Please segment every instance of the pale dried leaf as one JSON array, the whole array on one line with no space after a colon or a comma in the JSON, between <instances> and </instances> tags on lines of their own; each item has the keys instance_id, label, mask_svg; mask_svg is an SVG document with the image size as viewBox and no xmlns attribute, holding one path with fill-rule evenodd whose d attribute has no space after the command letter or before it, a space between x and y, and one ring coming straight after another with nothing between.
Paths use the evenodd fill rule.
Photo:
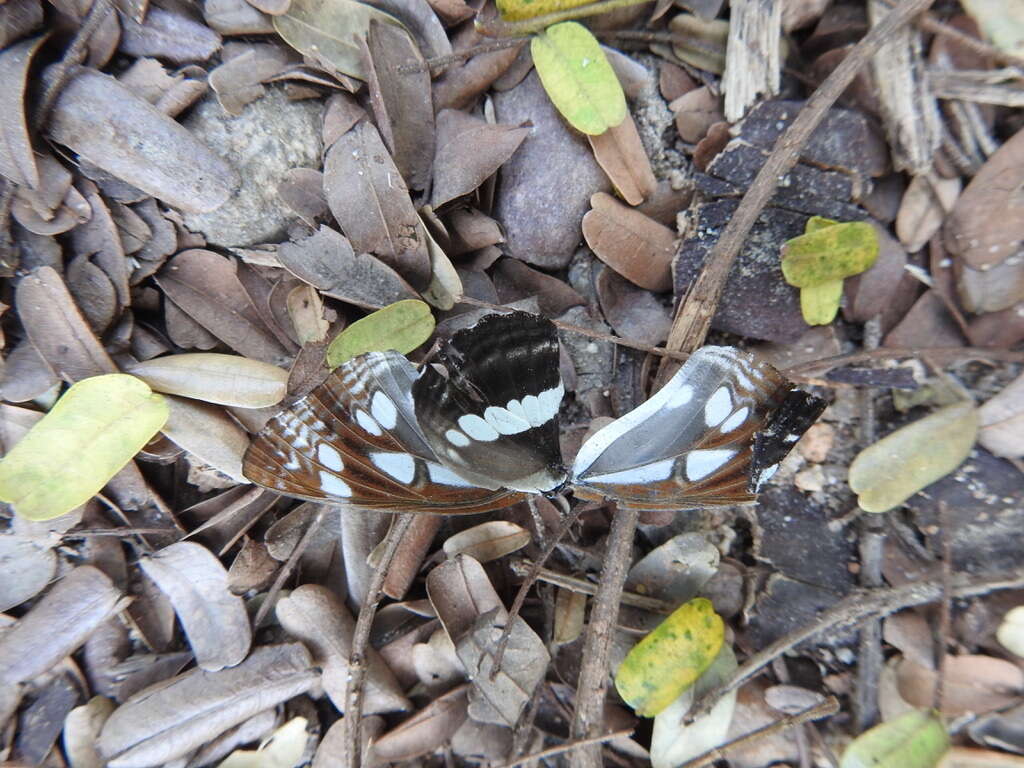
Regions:
<instances>
[{"instance_id":1,"label":"pale dried leaf","mask_svg":"<svg viewBox=\"0 0 1024 768\"><path fill-rule=\"evenodd\" d=\"M34 188L40 183L35 157L29 136L26 118L25 91L28 72L34 55L45 39L45 36L24 41L3 50L0 54L0 80L5 86L0 95L0 112L3 116L0 126L0 174L14 183Z\"/></svg>"},{"instance_id":2,"label":"pale dried leaf","mask_svg":"<svg viewBox=\"0 0 1024 768\"><path fill-rule=\"evenodd\" d=\"M57 556L49 544L44 540L38 540L13 534L0 535L0 571L5 575L0 581L0 612L5 612L27 601L43 590L57 574Z\"/></svg>"},{"instance_id":3,"label":"pale dried leaf","mask_svg":"<svg viewBox=\"0 0 1024 768\"><path fill-rule=\"evenodd\" d=\"M154 5L149 8L141 24L125 16L121 16L122 36L120 52L137 57L153 56L180 64L192 61L206 61L221 47L221 37L208 27L180 13Z\"/></svg>"},{"instance_id":4,"label":"pale dried leaf","mask_svg":"<svg viewBox=\"0 0 1024 768\"><path fill-rule=\"evenodd\" d=\"M170 414L162 432L179 446L238 483L249 483L242 471L242 459L250 441L248 434L219 407L173 396L166 396Z\"/></svg>"},{"instance_id":5,"label":"pale dried leaf","mask_svg":"<svg viewBox=\"0 0 1024 768\"><path fill-rule=\"evenodd\" d=\"M620 196L631 206L639 205L654 193L657 183L649 160L631 115L627 113L626 120L597 136L587 136L597 161L611 181Z\"/></svg>"},{"instance_id":6,"label":"pale dried leaf","mask_svg":"<svg viewBox=\"0 0 1024 768\"><path fill-rule=\"evenodd\" d=\"M979 408L979 416L981 427L979 434L979 442L987 449L996 455L1008 458L1018 458L1024 456L1024 375L1021 375Z\"/></svg>"},{"instance_id":7,"label":"pale dried leaf","mask_svg":"<svg viewBox=\"0 0 1024 768\"><path fill-rule=\"evenodd\" d=\"M199 665L204 670L215 671L237 664L245 658L251 644L251 628L244 604L241 599L230 593L227 583L227 573L220 561L204 547L194 542L177 542L139 561L141 569L165 593L172 604Z\"/></svg>"},{"instance_id":8,"label":"pale dried leaf","mask_svg":"<svg viewBox=\"0 0 1024 768\"><path fill-rule=\"evenodd\" d=\"M912 253L921 249L940 228L952 209L960 193L961 185L959 178L943 179L933 175L914 176L904 194L897 216L895 225L897 236L908 252Z\"/></svg>"},{"instance_id":9,"label":"pale dried leaf","mask_svg":"<svg viewBox=\"0 0 1024 768\"><path fill-rule=\"evenodd\" d=\"M379 737L370 748L369 759L370 764L390 763L408 760L431 753L446 743L467 718L468 686L460 686L432 702L422 710L395 728Z\"/></svg>"},{"instance_id":10,"label":"pale dried leaf","mask_svg":"<svg viewBox=\"0 0 1024 768\"><path fill-rule=\"evenodd\" d=\"M214 353L186 353L155 358L129 366L126 371L146 382L154 391L196 399L211 403L248 408L260 408L275 405L285 397L288 372L268 363L239 356Z\"/></svg>"},{"instance_id":11,"label":"pale dried leaf","mask_svg":"<svg viewBox=\"0 0 1024 768\"><path fill-rule=\"evenodd\" d=\"M469 556L481 563L486 563L517 551L529 544L531 537L530 532L513 522L502 520L493 520L459 532L445 540L443 548L447 557L452 558L461 554Z\"/></svg>"},{"instance_id":12,"label":"pale dried leaf","mask_svg":"<svg viewBox=\"0 0 1024 768\"><path fill-rule=\"evenodd\" d=\"M318 680L319 674L312 664L308 651L299 643L255 648L247 659L237 666L216 672L209 672L196 668L137 693L122 704L107 721L101 733L98 745L110 768L145 768L167 762L188 754L204 743L253 716L310 690Z\"/></svg>"},{"instance_id":13,"label":"pale dried leaf","mask_svg":"<svg viewBox=\"0 0 1024 768\"><path fill-rule=\"evenodd\" d=\"M1016 697L1010 692L1024 687L1024 670L1008 660L980 655L958 655L947 657L944 667L944 694L942 704L942 714L954 718L969 713L981 713L1001 708L1015 703ZM896 677L900 695L912 706L926 708L932 706L935 685L939 674L934 670L922 667L907 659L902 659L896 668Z\"/></svg>"},{"instance_id":14,"label":"pale dried leaf","mask_svg":"<svg viewBox=\"0 0 1024 768\"><path fill-rule=\"evenodd\" d=\"M103 696L95 696L86 703L72 710L65 719L63 733L63 746L71 768L104 768L104 762L96 747L96 742L103 725L114 710L115 705L112 700Z\"/></svg>"}]
</instances>

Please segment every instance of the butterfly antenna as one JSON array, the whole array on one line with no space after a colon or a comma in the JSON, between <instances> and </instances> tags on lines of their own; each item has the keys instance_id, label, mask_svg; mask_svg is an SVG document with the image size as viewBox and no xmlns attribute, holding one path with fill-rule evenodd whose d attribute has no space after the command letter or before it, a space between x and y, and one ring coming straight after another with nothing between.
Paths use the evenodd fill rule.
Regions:
<instances>
[{"instance_id":1,"label":"butterfly antenna","mask_svg":"<svg viewBox=\"0 0 1024 768\"><path fill-rule=\"evenodd\" d=\"M521 584L509 612L508 619L498 642L490 675L493 681L501 668L503 658L511 633L513 624L520 612L530 590L539 577L545 563L583 511L592 507L584 503L571 508L564 495L549 496L551 501L561 507L562 514L561 525L555 534L547 543Z\"/></svg>"}]
</instances>

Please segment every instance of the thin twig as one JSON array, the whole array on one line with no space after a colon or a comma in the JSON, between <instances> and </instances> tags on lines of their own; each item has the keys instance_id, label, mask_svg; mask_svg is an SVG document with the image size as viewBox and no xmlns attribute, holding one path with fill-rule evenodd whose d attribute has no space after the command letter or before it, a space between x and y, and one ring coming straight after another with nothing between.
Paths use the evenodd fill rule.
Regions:
<instances>
[{"instance_id":1,"label":"thin twig","mask_svg":"<svg viewBox=\"0 0 1024 768\"><path fill-rule=\"evenodd\" d=\"M422 64L411 64L398 67L397 71L404 74L421 72L442 70L453 64L460 63L480 54L491 53L523 45L525 41L521 38L500 38L488 42L463 49L447 55L433 57L425 60Z\"/></svg>"},{"instance_id":2,"label":"thin twig","mask_svg":"<svg viewBox=\"0 0 1024 768\"><path fill-rule=\"evenodd\" d=\"M997 362L1020 363L1024 362L1024 352L1009 350L974 347L940 347L927 349L905 348L883 348L872 350L865 350L797 364L786 369L785 373L791 377L811 378L818 377L831 370L853 364L881 360L917 359L923 354L946 364L967 360L977 360Z\"/></svg>"},{"instance_id":3,"label":"thin twig","mask_svg":"<svg viewBox=\"0 0 1024 768\"><path fill-rule=\"evenodd\" d=\"M626 729L590 738L580 739L534 753L505 764L500 768L515 768L526 763L534 761L540 762L545 759L567 753L579 748L593 744L599 744L619 737L632 735L633 729Z\"/></svg>"},{"instance_id":4,"label":"thin twig","mask_svg":"<svg viewBox=\"0 0 1024 768\"><path fill-rule=\"evenodd\" d=\"M410 513L403 513L396 516L385 538L380 560L368 585L366 595L360 610L352 638L345 695L345 742L350 745L361 744L361 716L366 668L366 656L372 624L382 592L385 575L402 539L411 525L414 515ZM361 749L349 749L348 754L348 768L361 768Z\"/></svg>"},{"instance_id":5,"label":"thin twig","mask_svg":"<svg viewBox=\"0 0 1024 768\"><path fill-rule=\"evenodd\" d=\"M938 713L942 711L944 695L945 674L947 663L947 639L951 633L951 615L952 575L952 550L950 538L951 531L949 509L945 500L939 500L939 534L942 552L941 571L942 593L939 608L939 624L937 632L938 636L936 646L936 682L932 706Z\"/></svg>"},{"instance_id":6,"label":"thin twig","mask_svg":"<svg viewBox=\"0 0 1024 768\"><path fill-rule=\"evenodd\" d=\"M852 593L821 615L815 622L808 624L777 640L753 655L736 671L728 683L697 701L691 711L691 716L695 717L707 712L723 694L741 685L756 676L764 666L787 651L819 634L832 630L839 632L852 629L868 618L881 618L909 607L932 603L942 598L943 590L941 577L889 589L861 590ZM999 590L1024 588L1024 567L1000 577L974 580L962 579L955 581L952 593L955 597L970 597Z\"/></svg>"},{"instance_id":7,"label":"thin twig","mask_svg":"<svg viewBox=\"0 0 1024 768\"><path fill-rule=\"evenodd\" d=\"M582 653L582 663L578 681L573 721L570 733L576 739L596 736L602 728L609 654L638 518L637 510L620 508L613 516L598 590L592 606ZM588 746L573 753L571 763L576 768L601 768L602 762L600 746Z\"/></svg>"},{"instance_id":8,"label":"thin twig","mask_svg":"<svg viewBox=\"0 0 1024 768\"><path fill-rule=\"evenodd\" d=\"M904 0L858 42L844 59L809 98L792 123L780 137L707 258L705 266L677 311L669 337L667 348L692 352L703 342L718 305L732 266L756 221L786 173L796 164L800 151L831 106L894 31L904 26L929 7L934 0ZM662 360L657 383L664 383L671 373L670 367Z\"/></svg>"},{"instance_id":9,"label":"thin twig","mask_svg":"<svg viewBox=\"0 0 1024 768\"><path fill-rule=\"evenodd\" d=\"M830 696L823 701L793 715L785 716L756 730L732 740L721 746L710 750L682 764L681 768L703 768L721 759L725 759L729 751L755 743L766 736L815 720L835 714L839 709L839 702L834 696Z\"/></svg>"},{"instance_id":10,"label":"thin twig","mask_svg":"<svg viewBox=\"0 0 1024 768\"><path fill-rule=\"evenodd\" d=\"M537 572L537 580L551 584L567 590L592 596L596 594L598 586L581 578L574 577L545 568L539 568ZM671 614L678 607L678 603L663 600L631 592L623 591L621 598L621 604L642 609L649 612L665 615ZM525 558L510 561L509 566L515 575L525 578L534 572L535 564Z\"/></svg>"}]
</instances>

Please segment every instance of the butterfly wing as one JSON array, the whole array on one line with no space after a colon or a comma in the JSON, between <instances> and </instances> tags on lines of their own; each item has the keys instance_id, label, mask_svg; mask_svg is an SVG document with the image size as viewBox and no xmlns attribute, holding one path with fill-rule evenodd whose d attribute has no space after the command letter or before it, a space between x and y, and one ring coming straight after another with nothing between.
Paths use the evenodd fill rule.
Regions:
<instances>
[{"instance_id":1,"label":"butterfly wing","mask_svg":"<svg viewBox=\"0 0 1024 768\"><path fill-rule=\"evenodd\" d=\"M417 372L404 356L391 351L364 354L339 366L324 383L271 420L252 443L244 458L243 472L251 481L290 496L316 501L344 502L356 507L446 513L471 513L503 508L522 496L506 490L479 488L438 461L415 421L411 390Z\"/></svg>"},{"instance_id":2,"label":"butterfly wing","mask_svg":"<svg viewBox=\"0 0 1024 768\"><path fill-rule=\"evenodd\" d=\"M564 390L559 371L559 349L556 329L546 318L522 312L487 315L471 328L457 332L441 349L439 358L446 369L447 377L430 365L413 385L414 413L428 443L441 461L482 487L502 486L526 492L546 492L563 485L565 478L558 439L558 412Z\"/></svg>"},{"instance_id":3,"label":"butterfly wing","mask_svg":"<svg viewBox=\"0 0 1024 768\"><path fill-rule=\"evenodd\" d=\"M614 498L624 505L642 509L673 509L741 503L754 500L759 484L768 478L802 433L818 417L826 404L817 397L793 390L791 384L772 366L732 347L704 347L694 353L666 385L642 405L598 431L582 445L572 469L576 496L591 499Z\"/></svg>"}]
</instances>

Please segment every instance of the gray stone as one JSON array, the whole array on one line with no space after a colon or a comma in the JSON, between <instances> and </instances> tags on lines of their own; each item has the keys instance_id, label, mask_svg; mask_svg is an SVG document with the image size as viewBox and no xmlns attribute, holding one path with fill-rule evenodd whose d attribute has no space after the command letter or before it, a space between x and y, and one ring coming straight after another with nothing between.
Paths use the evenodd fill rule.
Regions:
<instances>
[{"instance_id":1,"label":"gray stone","mask_svg":"<svg viewBox=\"0 0 1024 768\"><path fill-rule=\"evenodd\" d=\"M545 269L560 269L567 265L582 238L581 221L589 206L590 196L599 191L611 192L611 184L594 159L587 140L571 130L556 111L534 71L512 90L493 95L498 122L517 126L528 121L532 125L531 132L500 172L494 213L505 229L506 242L503 248L506 254Z\"/></svg>"},{"instance_id":2,"label":"gray stone","mask_svg":"<svg viewBox=\"0 0 1024 768\"><path fill-rule=\"evenodd\" d=\"M212 96L203 101L183 123L200 140L228 162L241 178L240 188L224 205L209 214L185 215L185 223L191 229L202 233L210 243L225 247L244 246L281 240L294 217L278 198L277 187L287 170L298 167L320 167L321 148L322 104L317 101L289 101L279 87L269 87L265 96L246 106L238 117L226 113Z\"/></svg>"}]
</instances>

